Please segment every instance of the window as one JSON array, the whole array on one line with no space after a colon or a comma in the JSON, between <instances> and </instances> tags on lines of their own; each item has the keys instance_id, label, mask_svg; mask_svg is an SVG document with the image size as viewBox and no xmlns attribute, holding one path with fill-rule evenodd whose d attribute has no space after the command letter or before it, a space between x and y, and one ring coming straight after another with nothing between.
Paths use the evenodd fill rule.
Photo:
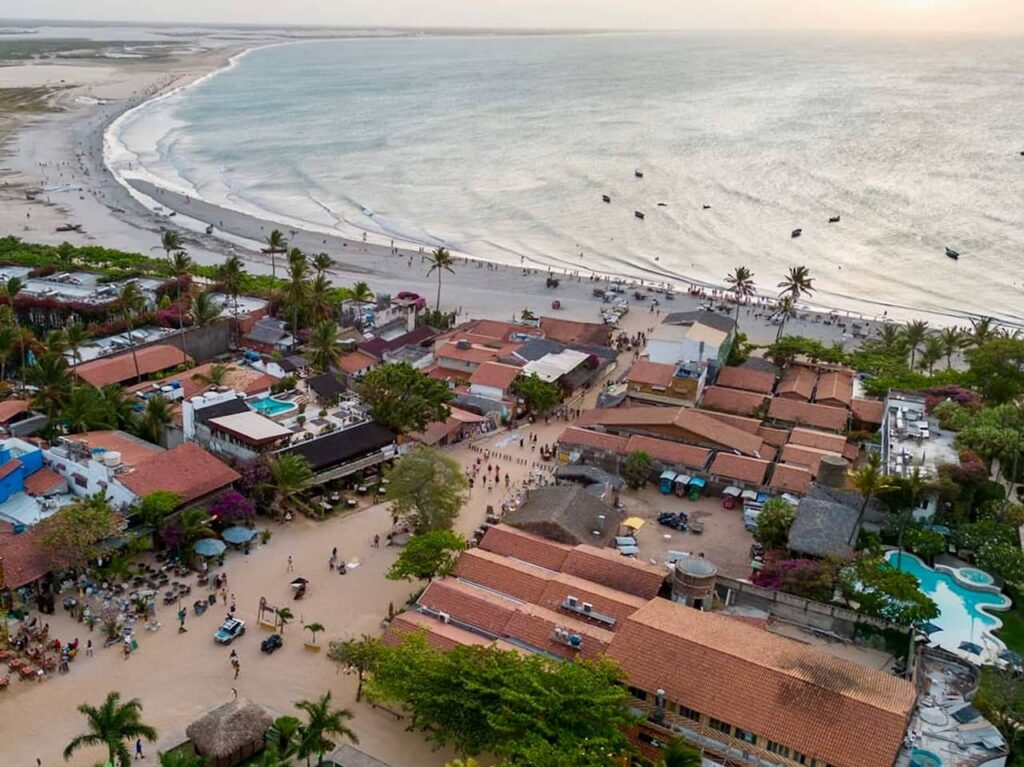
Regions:
<instances>
[{"instance_id":1,"label":"window","mask_svg":"<svg viewBox=\"0 0 1024 767\"><path fill-rule=\"evenodd\" d=\"M756 742L756 735L740 728L736 727L734 730L734 735L736 738L748 743L752 744Z\"/></svg>"},{"instance_id":2,"label":"window","mask_svg":"<svg viewBox=\"0 0 1024 767\"><path fill-rule=\"evenodd\" d=\"M713 717L709 719L709 725L711 728L726 734L731 734L732 730L732 726L731 725L720 720L718 720Z\"/></svg>"},{"instance_id":3,"label":"window","mask_svg":"<svg viewBox=\"0 0 1024 767\"><path fill-rule=\"evenodd\" d=\"M792 754L791 759L795 762L801 765L807 765L811 764L811 760L803 754L799 752L795 751Z\"/></svg>"},{"instance_id":4,"label":"window","mask_svg":"<svg viewBox=\"0 0 1024 767\"><path fill-rule=\"evenodd\" d=\"M687 707L679 703L678 708L678 713L683 716L696 721L700 721L700 713L697 711Z\"/></svg>"},{"instance_id":5,"label":"window","mask_svg":"<svg viewBox=\"0 0 1024 767\"><path fill-rule=\"evenodd\" d=\"M647 693L642 689L630 686L628 689L631 695L636 698L642 700L647 700Z\"/></svg>"},{"instance_id":6,"label":"window","mask_svg":"<svg viewBox=\"0 0 1024 767\"><path fill-rule=\"evenodd\" d=\"M773 753L786 758L790 758L790 749L787 747L778 743L769 740L766 747L769 752Z\"/></svg>"}]
</instances>

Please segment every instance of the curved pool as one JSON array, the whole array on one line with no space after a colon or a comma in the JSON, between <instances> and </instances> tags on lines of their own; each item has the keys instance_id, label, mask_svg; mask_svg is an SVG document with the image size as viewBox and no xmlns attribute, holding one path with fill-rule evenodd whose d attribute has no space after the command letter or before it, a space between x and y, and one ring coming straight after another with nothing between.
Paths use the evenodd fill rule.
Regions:
<instances>
[{"instance_id":1,"label":"curved pool","mask_svg":"<svg viewBox=\"0 0 1024 767\"><path fill-rule=\"evenodd\" d=\"M298 406L294 403L290 402L284 402L268 396L252 401L249 404L252 409L266 416L271 417L278 416L296 410Z\"/></svg>"},{"instance_id":2,"label":"curved pool","mask_svg":"<svg viewBox=\"0 0 1024 767\"><path fill-rule=\"evenodd\" d=\"M960 642L971 642L990 648L1004 649L1004 644L991 634L1002 626L1002 621L990 613L1010 609L1011 600L991 586L992 579L989 574L974 568L955 569L950 568L932 569L912 553L889 551L884 557L890 564L915 576L920 584L920 589L934 601L941 614L930 622L939 629L929 634L929 639L942 648L960 653ZM964 569L986 577L987 583L964 574Z\"/></svg>"}]
</instances>

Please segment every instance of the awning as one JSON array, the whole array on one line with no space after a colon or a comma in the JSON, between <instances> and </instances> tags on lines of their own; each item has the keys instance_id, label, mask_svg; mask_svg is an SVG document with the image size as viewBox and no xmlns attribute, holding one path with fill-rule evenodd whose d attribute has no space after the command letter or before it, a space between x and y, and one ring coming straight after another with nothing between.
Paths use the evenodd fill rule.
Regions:
<instances>
[{"instance_id":1,"label":"awning","mask_svg":"<svg viewBox=\"0 0 1024 767\"><path fill-rule=\"evenodd\" d=\"M634 516L628 518L623 522L624 526L628 527L634 530L638 530L644 526L645 520L638 517Z\"/></svg>"},{"instance_id":2,"label":"awning","mask_svg":"<svg viewBox=\"0 0 1024 767\"><path fill-rule=\"evenodd\" d=\"M723 496L737 497L741 496L742 492L741 488L734 486L729 486L724 489L722 493Z\"/></svg>"}]
</instances>

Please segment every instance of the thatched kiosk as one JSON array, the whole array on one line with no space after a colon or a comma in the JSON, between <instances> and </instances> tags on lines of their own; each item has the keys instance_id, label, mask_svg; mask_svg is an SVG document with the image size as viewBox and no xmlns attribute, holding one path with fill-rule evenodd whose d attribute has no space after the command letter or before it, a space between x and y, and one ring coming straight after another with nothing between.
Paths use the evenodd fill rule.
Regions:
<instances>
[{"instance_id":1,"label":"thatched kiosk","mask_svg":"<svg viewBox=\"0 0 1024 767\"><path fill-rule=\"evenodd\" d=\"M264 748L265 734L273 722L273 718L260 706L246 699L238 699L214 709L187 727L186 734L193 744L197 754L207 759L207 767L233 767Z\"/></svg>"}]
</instances>

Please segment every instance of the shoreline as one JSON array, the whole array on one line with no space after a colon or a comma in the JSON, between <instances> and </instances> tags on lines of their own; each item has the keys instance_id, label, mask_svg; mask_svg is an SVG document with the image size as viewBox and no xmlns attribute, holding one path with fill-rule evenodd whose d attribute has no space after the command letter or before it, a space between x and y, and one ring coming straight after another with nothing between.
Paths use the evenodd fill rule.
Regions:
<instances>
[{"instance_id":1,"label":"shoreline","mask_svg":"<svg viewBox=\"0 0 1024 767\"><path fill-rule=\"evenodd\" d=\"M108 164L109 132L131 113L229 69L250 52L269 46L294 44L307 41L268 40L262 43L220 48L183 56L175 63L186 72L134 72L136 88L127 99L103 100L87 92L86 99L100 100L97 105L84 104L80 94L67 111L20 122L9 141L16 154L42 132L58 134L41 156L58 155L41 166L70 165L53 147L71 132L71 148L64 144L64 155L82 170L82 187L75 187L78 177L73 173L69 190L47 190L47 201L37 200L27 216L44 206L53 221L77 220L86 224L86 235L23 234L7 227L25 239L57 243L67 238L79 245L81 238L110 247L146 253L159 243L159 231L170 226L182 231L196 263L217 264L233 252L243 257L250 271L269 274L272 260L258 249L271 229L280 228L294 245L312 254L326 249L337 262L332 282L367 279L376 291L394 293L403 289L418 290L428 297L434 295L432 281L414 264L429 247L406 243L370 235L364 242L302 222L235 210L141 180L122 179ZM523 308L544 312L552 297L563 301L562 317L595 320L601 305L588 294L596 282L620 278L629 284L658 285L672 284L677 290L676 302L660 307L669 310L694 309L710 300L720 304L727 291L724 286L694 279L670 283L593 270L582 270L522 260L520 264L486 261L463 253L452 253L466 265L473 264L476 268L448 276L447 304L454 290L459 293L461 314L514 316ZM976 313L928 311L847 297L856 308L833 308L814 295L800 302L799 310L816 324L835 314L867 324L925 316L936 325L963 324ZM482 272L521 270L516 290L495 289L494 280L474 277L477 268ZM553 292L543 287L548 273L563 278L563 287ZM758 293L754 308L763 311L777 297ZM768 330L751 334L751 341L763 342L775 332L769 323ZM71 88L63 99L66 107L80 88ZM690 288L705 290L706 296L692 296ZM105 218L106 236L95 228ZM584 285L584 291L566 290L572 284ZM798 321L793 319L786 325L795 333ZM1013 320L997 319L1000 324L1015 326ZM207 224L216 227L212 236L205 233Z\"/></svg>"}]
</instances>

